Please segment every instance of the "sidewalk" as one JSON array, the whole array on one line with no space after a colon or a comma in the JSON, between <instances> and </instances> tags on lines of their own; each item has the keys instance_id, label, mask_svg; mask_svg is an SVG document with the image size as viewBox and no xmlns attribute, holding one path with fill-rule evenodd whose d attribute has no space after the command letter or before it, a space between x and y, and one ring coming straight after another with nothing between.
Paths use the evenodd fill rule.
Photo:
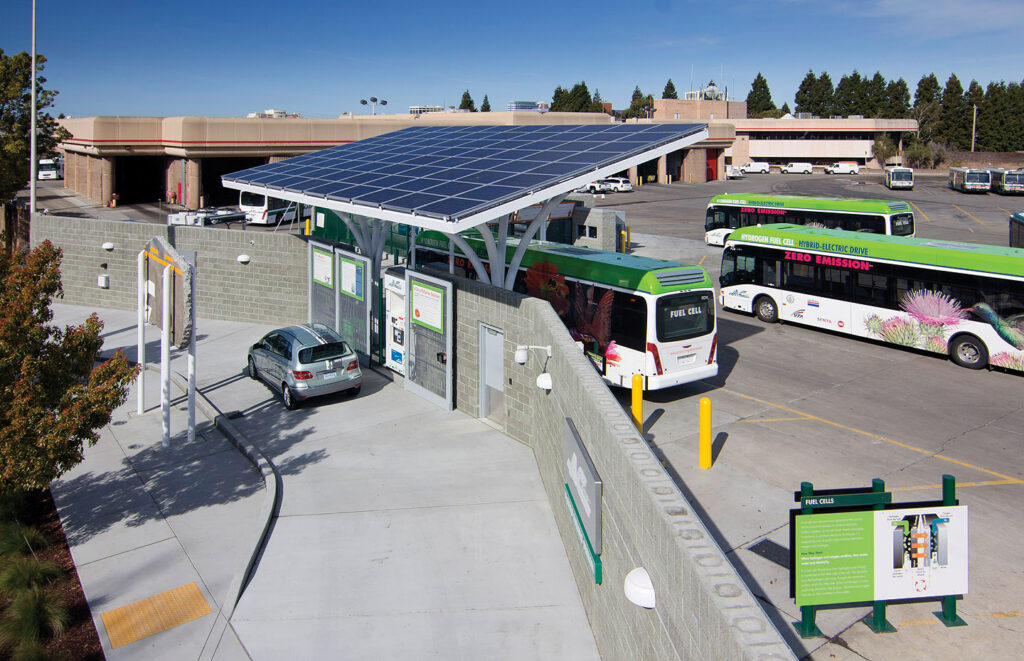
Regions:
<instances>
[{"instance_id":1,"label":"sidewalk","mask_svg":"<svg viewBox=\"0 0 1024 661\"><path fill-rule=\"evenodd\" d=\"M216 427L198 413L196 443L186 443L184 400L174 385L171 448L161 449L158 374L146 374L147 413L136 417L134 390L80 465L51 486L107 659L320 659L324 658L509 659L599 659L598 653L530 450L475 419L435 407L404 391L399 378L366 370L361 395L308 402L301 410L287 412L272 391L243 375L246 348L270 327L199 319L198 386L245 438L276 466L279 502L252 576L228 624L234 583L244 572L260 529L266 493L262 476ZM114 649L102 614L195 582L212 613ZM122 346L132 360L136 358L134 312L103 310L105 352ZM55 304L55 324L79 323L89 309ZM147 357L152 362L159 354L156 328L147 327ZM184 373L184 356L174 351L173 370Z\"/></svg>"}]
</instances>

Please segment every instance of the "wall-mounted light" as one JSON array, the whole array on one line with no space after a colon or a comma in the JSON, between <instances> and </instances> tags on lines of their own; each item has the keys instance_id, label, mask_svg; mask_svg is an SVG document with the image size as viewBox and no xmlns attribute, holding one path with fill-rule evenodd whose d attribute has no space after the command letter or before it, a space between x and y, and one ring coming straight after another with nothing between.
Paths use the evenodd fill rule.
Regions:
<instances>
[{"instance_id":1,"label":"wall-mounted light","mask_svg":"<svg viewBox=\"0 0 1024 661\"><path fill-rule=\"evenodd\" d=\"M648 573L643 567L632 569L627 575L624 580L624 592L627 599L632 603L644 608L653 609L656 604L656 598L654 589Z\"/></svg>"},{"instance_id":2,"label":"wall-mounted light","mask_svg":"<svg viewBox=\"0 0 1024 661\"><path fill-rule=\"evenodd\" d=\"M102 249L109 252L114 250L115 245L111 242L105 242L101 245Z\"/></svg>"},{"instance_id":3,"label":"wall-mounted light","mask_svg":"<svg viewBox=\"0 0 1024 661\"><path fill-rule=\"evenodd\" d=\"M236 259L239 263L244 265L250 263L251 257L247 254L239 254Z\"/></svg>"},{"instance_id":4,"label":"wall-mounted light","mask_svg":"<svg viewBox=\"0 0 1024 661\"><path fill-rule=\"evenodd\" d=\"M552 389L552 380L551 373L543 372L537 376L536 383L537 387L544 390L549 391Z\"/></svg>"}]
</instances>

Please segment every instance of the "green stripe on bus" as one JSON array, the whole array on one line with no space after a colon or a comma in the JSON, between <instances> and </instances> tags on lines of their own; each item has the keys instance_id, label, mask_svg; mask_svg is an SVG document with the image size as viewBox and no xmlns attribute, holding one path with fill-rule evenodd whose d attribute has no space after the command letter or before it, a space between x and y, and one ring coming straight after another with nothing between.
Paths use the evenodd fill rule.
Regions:
<instances>
[{"instance_id":1,"label":"green stripe on bus","mask_svg":"<svg viewBox=\"0 0 1024 661\"><path fill-rule=\"evenodd\" d=\"M753 207L804 210L838 211L880 214L890 214L911 211L910 205L903 201L846 198L810 197L804 196L759 194L723 194L712 197L708 205L749 206Z\"/></svg>"}]
</instances>

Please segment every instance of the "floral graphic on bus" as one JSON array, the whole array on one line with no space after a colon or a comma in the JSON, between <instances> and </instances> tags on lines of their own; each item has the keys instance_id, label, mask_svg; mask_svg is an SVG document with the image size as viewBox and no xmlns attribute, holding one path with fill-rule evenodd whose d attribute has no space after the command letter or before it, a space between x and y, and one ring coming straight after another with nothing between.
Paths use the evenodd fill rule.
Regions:
<instances>
[{"instance_id":1,"label":"floral graphic on bus","mask_svg":"<svg viewBox=\"0 0 1024 661\"><path fill-rule=\"evenodd\" d=\"M605 350L604 355L607 360L608 364L617 365L621 362L621 356L618 351L618 344L613 340L608 343L608 344Z\"/></svg>"},{"instance_id":2,"label":"floral graphic on bus","mask_svg":"<svg viewBox=\"0 0 1024 661\"><path fill-rule=\"evenodd\" d=\"M607 288L596 303L595 299L595 287L582 285L576 288L576 295L573 302L575 317L574 329L580 335L582 340L596 342L602 351L610 343L611 325L611 316L614 291Z\"/></svg>"},{"instance_id":3,"label":"floral graphic on bus","mask_svg":"<svg viewBox=\"0 0 1024 661\"><path fill-rule=\"evenodd\" d=\"M548 301L559 316L564 318L570 307L568 298L570 289L566 283L564 275L559 273L556 265L546 261L542 261L531 266L527 269L525 277L525 284L528 295L544 299Z\"/></svg>"},{"instance_id":4,"label":"floral graphic on bus","mask_svg":"<svg viewBox=\"0 0 1024 661\"><path fill-rule=\"evenodd\" d=\"M924 290L910 290L902 298L898 306L911 317L896 317L883 319L876 315L869 316L864 322L869 332L882 340L902 346L922 348L929 351L943 354L948 352L947 331L968 317L969 310L963 308L958 300L940 292Z\"/></svg>"}]
</instances>

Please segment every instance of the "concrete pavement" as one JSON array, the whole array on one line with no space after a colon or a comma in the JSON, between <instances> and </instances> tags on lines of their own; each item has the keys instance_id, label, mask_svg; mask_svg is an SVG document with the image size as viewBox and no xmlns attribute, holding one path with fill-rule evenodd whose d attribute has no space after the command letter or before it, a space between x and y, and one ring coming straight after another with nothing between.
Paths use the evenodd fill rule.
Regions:
<instances>
[{"instance_id":1,"label":"concrete pavement","mask_svg":"<svg viewBox=\"0 0 1024 661\"><path fill-rule=\"evenodd\" d=\"M161 449L158 374L146 372L147 412L137 417L134 390L80 465L53 483L52 489L107 659L320 659L324 658L511 659L595 659L599 656L530 450L473 418L439 409L410 394L387 375L366 370L361 395L310 401L300 411L286 412L273 391L244 376L245 349L271 327L199 319L198 387L245 440L275 466L278 496L268 509L264 477L216 426L199 414L196 442L185 440L185 401L174 387L171 448ZM193 582L210 608L210 614L114 649L102 614ZM103 310L105 353L121 347L135 360L134 312ZM237 608L233 599L264 525L270 512L269 532ZM57 304L54 323L80 323L90 309ZM156 329L147 328L147 359L156 360L159 353ZM173 370L184 373L184 355L174 351Z\"/></svg>"}]
</instances>

